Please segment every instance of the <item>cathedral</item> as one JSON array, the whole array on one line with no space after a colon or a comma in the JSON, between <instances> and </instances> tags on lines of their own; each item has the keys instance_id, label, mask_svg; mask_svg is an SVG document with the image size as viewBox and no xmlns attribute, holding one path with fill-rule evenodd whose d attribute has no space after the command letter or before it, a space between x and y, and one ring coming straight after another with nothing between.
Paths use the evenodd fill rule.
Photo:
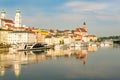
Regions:
<instances>
[{"instance_id":1,"label":"cathedral","mask_svg":"<svg viewBox=\"0 0 120 80\"><path fill-rule=\"evenodd\" d=\"M6 15L6 11L3 9L2 9L0 17L0 29L11 29L9 30L13 29L12 30L16 28L22 27L21 24L21 12L18 8L16 11L15 17L14 21L10 19L7 19Z\"/></svg>"}]
</instances>

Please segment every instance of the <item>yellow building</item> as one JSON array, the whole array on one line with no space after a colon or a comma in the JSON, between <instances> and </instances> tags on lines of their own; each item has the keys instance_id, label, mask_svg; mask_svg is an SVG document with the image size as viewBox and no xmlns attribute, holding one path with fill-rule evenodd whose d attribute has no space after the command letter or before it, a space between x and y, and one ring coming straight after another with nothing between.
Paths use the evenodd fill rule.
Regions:
<instances>
[{"instance_id":1,"label":"yellow building","mask_svg":"<svg viewBox=\"0 0 120 80\"><path fill-rule=\"evenodd\" d=\"M94 35L88 35L87 38L88 36L88 41L97 41L97 37Z\"/></svg>"}]
</instances>

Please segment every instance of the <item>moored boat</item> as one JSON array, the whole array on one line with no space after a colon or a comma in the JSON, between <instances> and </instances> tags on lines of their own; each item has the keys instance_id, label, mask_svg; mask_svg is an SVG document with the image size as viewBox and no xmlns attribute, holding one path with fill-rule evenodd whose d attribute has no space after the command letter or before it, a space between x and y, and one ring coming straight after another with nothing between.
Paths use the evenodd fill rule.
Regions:
<instances>
[{"instance_id":1,"label":"moored boat","mask_svg":"<svg viewBox=\"0 0 120 80\"><path fill-rule=\"evenodd\" d=\"M9 51L21 51L34 50L42 50L49 49L49 46L46 44L40 43L37 43L33 44L24 44L12 45L9 49Z\"/></svg>"}]
</instances>

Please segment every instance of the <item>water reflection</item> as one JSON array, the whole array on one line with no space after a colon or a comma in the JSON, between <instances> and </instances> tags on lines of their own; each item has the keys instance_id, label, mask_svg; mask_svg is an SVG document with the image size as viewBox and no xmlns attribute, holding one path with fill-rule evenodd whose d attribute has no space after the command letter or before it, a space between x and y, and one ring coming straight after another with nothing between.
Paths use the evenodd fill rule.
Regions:
<instances>
[{"instance_id":1,"label":"water reflection","mask_svg":"<svg viewBox=\"0 0 120 80\"><path fill-rule=\"evenodd\" d=\"M87 47L89 48L84 47L80 48L80 47L78 48L74 48L63 50L64 49L54 50L51 49L47 51L34 51L18 52L13 52L15 53L10 52L6 53L6 51L4 54L4 52L0 54L0 74L1 76L5 76L6 71L7 69L11 69L14 70L14 73L16 77L19 77L21 73L21 65L25 65L38 63L44 60L54 59L55 58L57 59L59 57L67 57L65 58L73 57L82 61L84 65L86 62L88 53L91 52L97 51L97 48L95 47Z\"/></svg>"}]
</instances>

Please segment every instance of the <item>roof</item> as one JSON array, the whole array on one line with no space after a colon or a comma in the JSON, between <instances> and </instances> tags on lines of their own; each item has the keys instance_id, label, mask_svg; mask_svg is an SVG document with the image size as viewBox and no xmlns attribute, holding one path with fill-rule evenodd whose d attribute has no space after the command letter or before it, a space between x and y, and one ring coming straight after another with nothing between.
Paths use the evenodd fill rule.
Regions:
<instances>
[{"instance_id":1,"label":"roof","mask_svg":"<svg viewBox=\"0 0 120 80\"><path fill-rule=\"evenodd\" d=\"M84 28L80 28L81 32L87 32Z\"/></svg>"},{"instance_id":2,"label":"roof","mask_svg":"<svg viewBox=\"0 0 120 80\"><path fill-rule=\"evenodd\" d=\"M52 36L48 35L44 38L52 38Z\"/></svg>"},{"instance_id":3,"label":"roof","mask_svg":"<svg viewBox=\"0 0 120 80\"><path fill-rule=\"evenodd\" d=\"M14 24L13 20L5 19L0 19L3 21L7 23L13 23Z\"/></svg>"},{"instance_id":4,"label":"roof","mask_svg":"<svg viewBox=\"0 0 120 80\"><path fill-rule=\"evenodd\" d=\"M0 29L0 31L12 31L12 30Z\"/></svg>"},{"instance_id":5,"label":"roof","mask_svg":"<svg viewBox=\"0 0 120 80\"><path fill-rule=\"evenodd\" d=\"M15 28L15 27L9 24L6 24L6 26L8 26L10 28Z\"/></svg>"},{"instance_id":6,"label":"roof","mask_svg":"<svg viewBox=\"0 0 120 80\"><path fill-rule=\"evenodd\" d=\"M96 37L96 35L88 35L88 37Z\"/></svg>"},{"instance_id":7,"label":"roof","mask_svg":"<svg viewBox=\"0 0 120 80\"><path fill-rule=\"evenodd\" d=\"M12 32L10 33L33 33L35 32L27 31L14 31Z\"/></svg>"},{"instance_id":8,"label":"roof","mask_svg":"<svg viewBox=\"0 0 120 80\"><path fill-rule=\"evenodd\" d=\"M63 36L63 38L70 38L67 36Z\"/></svg>"},{"instance_id":9,"label":"roof","mask_svg":"<svg viewBox=\"0 0 120 80\"><path fill-rule=\"evenodd\" d=\"M77 28L73 31L78 32L88 32L83 28Z\"/></svg>"}]
</instances>

